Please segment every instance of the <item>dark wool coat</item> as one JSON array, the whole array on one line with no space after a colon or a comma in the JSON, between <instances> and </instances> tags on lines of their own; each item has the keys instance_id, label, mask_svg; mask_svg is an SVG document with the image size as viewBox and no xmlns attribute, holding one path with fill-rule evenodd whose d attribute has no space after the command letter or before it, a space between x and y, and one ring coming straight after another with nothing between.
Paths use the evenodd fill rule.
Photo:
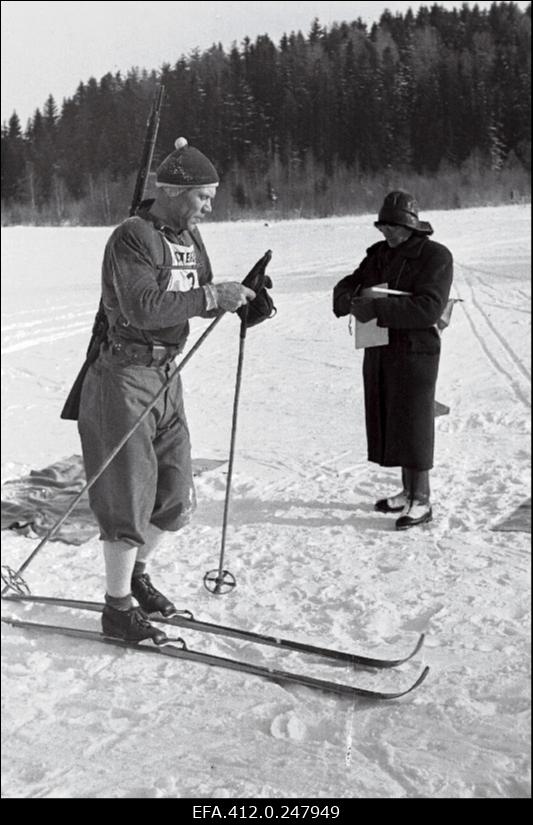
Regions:
<instances>
[{"instance_id":1,"label":"dark wool coat","mask_svg":"<svg viewBox=\"0 0 533 825\"><path fill-rule=\"evenodd\" d=\"M378 326L389 328L389 345L365 349L363 368L368 459L383 466L395 466L423 470L432 469L434 452L434 413L435 391L440 355L440 335L435 325L446 307L453 276L453 259L448 249L424 236L414 234L397 248L390 248L385 241L368 248L366 257L354 272L340 281L334 288L333 309L337 318L349 314L351 300L357 288L362 289L384 283L390 288L412 293L408 296L389 296L375 300Z\"/></svg>"}]
</instances>

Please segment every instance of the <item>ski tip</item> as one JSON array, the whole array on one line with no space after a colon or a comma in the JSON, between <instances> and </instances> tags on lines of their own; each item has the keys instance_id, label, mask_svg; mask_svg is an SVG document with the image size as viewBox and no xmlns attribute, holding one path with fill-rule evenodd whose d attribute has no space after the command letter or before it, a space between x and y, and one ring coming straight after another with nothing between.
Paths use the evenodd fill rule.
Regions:
<instances>
[{"instance_id":1,"label":"ski tip","mask_svg":"<svg viewBox=\"0 0 533 825\"><path fill-rule=\"evenodd\" d=\"M426 679L430 670L429 666L426 666L421 673L415 682L409 687L401 692L392 694L383 694L381 698L393 699L397 699L405 696L409 694L420 686Z\"/></svg>"},{"instance_id":2,"label":"ski tip","mask_svg":"<svg viewBox=\"0 0 533 825\"><path fill-rule=\"evenodd\" d=\"M415 646L404 658L397 659L385 660L381 663L381 667L395 667L404 664L412 659L417 655L424 644L425 639L425 635L423 632L419 637Z\"/></svg>"},{"instance_id":3,"label":"ski tip","mask_svg":"<svg viewBox=\"0 0 533 825\"><path fill-rule=\"evenodd\" d=\"M420 675L411 688L411 690L413 690L422 684L426 679L428 675L430 670L429 666L426 666Z\"/></svg>"}]
</instances>

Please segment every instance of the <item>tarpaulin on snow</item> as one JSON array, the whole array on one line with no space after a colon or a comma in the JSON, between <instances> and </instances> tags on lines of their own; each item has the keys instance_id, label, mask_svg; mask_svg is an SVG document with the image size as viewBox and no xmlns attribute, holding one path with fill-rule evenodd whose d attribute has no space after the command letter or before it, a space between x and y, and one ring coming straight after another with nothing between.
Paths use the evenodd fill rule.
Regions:
<instances>
[{"instance_id":1,"label":"tarpaulin on snow","mask_svg":"<svg viewBox=\"0 0 533 825\"><path fill-rule=\"evenodd\" d=\"M1 530L11 529L23 535L43 537L62 516L87 482L81 456L74 455L63 459L41 470L32 470L27 476L5 482L2 486L1 515ZM80 545L98 534L98 527L89 507L88 494L84 493L77 505L51 540L76 545ZM195 476L219 466L226 462L215 459L193 459L193 472Z\"/></svg>"},{"instance_id":2,"label":"tarpaulin on snow","mask_svg":"<svg viewBox=\"0 0 533 825\"><path fill-rule=\"evenodd\" d=\"M512 532L527 532L531 533L531 498L521 504L508 516L503 520L491 528L493 531Z\"/></svg>"}]
</instances>

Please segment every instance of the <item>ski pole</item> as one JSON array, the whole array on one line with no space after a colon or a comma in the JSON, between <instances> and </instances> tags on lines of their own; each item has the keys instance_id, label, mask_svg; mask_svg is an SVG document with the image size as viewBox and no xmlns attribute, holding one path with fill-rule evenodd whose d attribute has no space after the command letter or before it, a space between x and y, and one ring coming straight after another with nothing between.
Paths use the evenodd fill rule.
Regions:
<instances>
[{"instance_id":1,"label":"ski pole","mask_svg":"<svg viewBox=\"0 0 533 825\"><path fill-rule=\"evenodd\" d=\"M223 568L224 562L225 547L233 468L236 438L238 409L243 366L244 350L247 328L247 312L244 311L241 322L238 361L235 388L230 445L230 450L223 518L220 557L218 569L206 572L203 579L204 585L208 591L217 594L227 593L236 586L236 580L231 572Z\"/></svg>"},{"instance_id":2,"label":"ski pole","mask_svg":"<svg viewBox=\"0 0 533 825\"><path fill-rule=\"evenodd\" d=\"M6 574L2 573L2 579L6 584L0 594L2 596L11 588L16 589L25 584L21 578L21 574L62 525L87 491L91 488L142 422L148 415L164 392L168 389L173 380L182 370L221 319L225 313L221 313L212 322L202 334L177 366L175 370L163 384L130 430L125 434L100 467L90 478L82 489L75 497L65 512L51 528L19 568L15 572L6 567Z\"/></svg>"}]
</instances>

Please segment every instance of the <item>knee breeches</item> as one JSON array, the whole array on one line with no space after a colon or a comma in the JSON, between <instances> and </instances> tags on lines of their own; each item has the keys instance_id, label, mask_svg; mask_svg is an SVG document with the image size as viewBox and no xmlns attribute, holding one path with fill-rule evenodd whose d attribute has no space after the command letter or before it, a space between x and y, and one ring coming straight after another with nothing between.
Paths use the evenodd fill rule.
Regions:
<instances>
[{"instance_id":1,"label":"knee breeches","mask_svg":"<svg viewBox=\"0 0 533 825\"><path fill-rule=\"evenodd\" d=\"M188 522L195 506L195 497L192 473L190 439L185 415L180 375L176 375L151 411L143 420L89 491L90 504L99 524L102 539L110 541L126 541L136 545L144 543L147 525L152 523L162 530L176 531ZM126 433L133 427L174 369L174 365L163 367L117 366L100 357L89 369L83 385L78 424L87 479L95 474Z\"/></svg>"}]
</instances>

